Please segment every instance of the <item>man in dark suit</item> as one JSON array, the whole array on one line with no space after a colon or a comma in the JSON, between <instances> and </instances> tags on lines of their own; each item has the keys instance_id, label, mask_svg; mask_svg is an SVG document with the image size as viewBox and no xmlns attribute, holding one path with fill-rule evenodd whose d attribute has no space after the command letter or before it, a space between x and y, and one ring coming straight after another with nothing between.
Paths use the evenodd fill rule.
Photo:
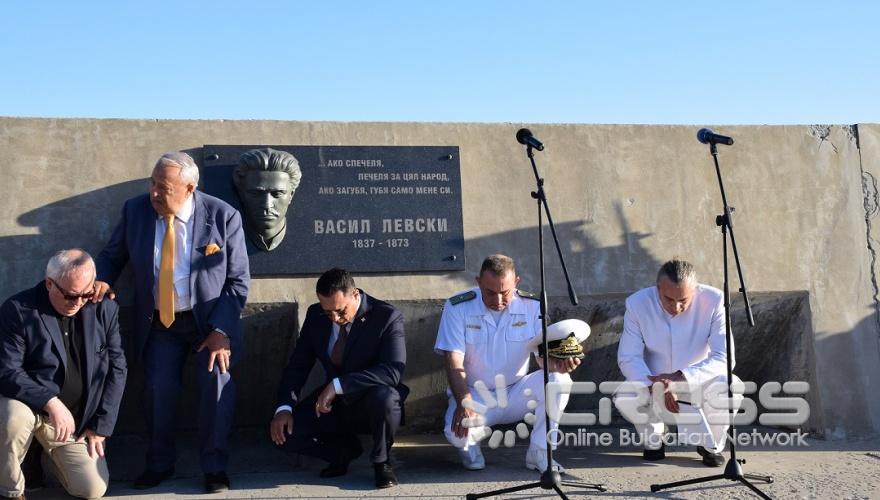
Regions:
<instances>
[{"instance_id":1,"label":"man in dark suit","mask_svg":"<svg viewBox=\"0 0 880 500\"><path fill-rule=\"evenodd\" d=\"M0 309L0 451L0 494L16 498L24 498L25 481L20 466L32 440L36 438L51 458L58 480L70 495L86 498L99 498L106 492L109 476L104 453L105 440L114 429L124 388L127 370L119 333L117 304L109 300L96 305L89 301L94 293L95 266L91 257L81 249L60 251L49 260L44 281L9 298Z\"/></svg>"},{"instance_id":2,"label":"man in dark suit","mask_svg":"<svg viewBox=\"0 0 880 500\"><path fill-rule=\"evenodd\" d=\"M270 434L274 443L284 449L318 457L330 463L320 474L321 478L345 475L350 461L358 457L362 451L356 433L371 433L373 441L370 456L378 489L398 485L390 460L390 451L402 417L402 405L409 390L402 382L406 359L403 319L401 313L389 304L369 296L355 286L352 276L346 270L335 268L324 273L317 282L316 289L319 302L310 306L293 353L283 374L278 396L278 407L270 426ZM326 373L325 384L302 400L301 391L317 359Z\"/></svg>"},{"instance_id":3,"label":"man in dark suit","mask_svg":"<svg viewBox=\"0 0 880 500\"><path fill-rule=\"evenodd\" d=\"M228 434L233 420L234 388L229 369L242 346L239 318L248 293L250 279L240 214L227 203L196 190L199 169L188 154L176 152L163 154L152 171L149 193L128 200L123 207L122 216L108 243L97 259L96 300L101 300L105 293L114 296L111 287L127 263L131 262L134 278L134 356L142 357L145 368L145 392L151 434L144 473L135 480L134 487L140 489L152 488L173 474L176 457L174 434L176 426L175 405L181 386L181 370L189 353L196 351L200 395L198 421L201 466L205 476L205 490L210 493L226 490L230 486L226 470L228 455Z\"/></svg>"}]
</instances>

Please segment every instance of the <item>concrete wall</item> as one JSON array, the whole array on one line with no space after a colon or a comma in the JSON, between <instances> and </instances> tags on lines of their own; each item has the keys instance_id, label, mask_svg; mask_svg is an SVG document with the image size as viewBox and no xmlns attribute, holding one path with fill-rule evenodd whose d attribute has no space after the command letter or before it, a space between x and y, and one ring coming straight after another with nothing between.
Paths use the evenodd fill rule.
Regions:
<instances>
[{"instance_id":1,"label":"concrete wall","mask_svg":"<svg viewBox=\"0 0 880 500\"><path fill-rule=\"evenodd\" d=\"M460 146L467 270L459 273L423 273L358 277L358 284L374 295L397 301L440 299L472 284L482 256L502 250L518 260L524 289L538 288L535 206L529 195L535 183L523 150L513 139L519 124L341 123L317 122L101 120L0 118L0 151L4 152L5 194L0 201L0 295L6 296L39 280L48 255L60 247L80 246L97 253L115 225L123 199L147 190L146 178L155 159L164 151L199 148L203 144L394 145L456 145ZM880 379L880 322L875 249L878 245L876 176L880 175L880 126L732 126L721 129L738 140L733 147L719 147L729 203L736 207L735 230L750 291L806 291L809 296L809 318L816 366L806 366L818 382L818 396L826 434L837 439L880 433L880 398L868 398L872 382ZM536 155L575 287L581 295L628 293L651 283L659 263L676 254L697 264L702 282L721 286L721 235L713 223L721 202L708 148L695 140L695 126L538 125L530 127L549 147ZM254 280L250 303L311 303L315 276ZM434 328L424 325L408 332L411 359L421 359L433 341ZM566 294L555 255L548 254L549 295ZM417 383L438 385L436 373ZM127 302L123 284L120 301Z\"/></svg>"}]
</instances>

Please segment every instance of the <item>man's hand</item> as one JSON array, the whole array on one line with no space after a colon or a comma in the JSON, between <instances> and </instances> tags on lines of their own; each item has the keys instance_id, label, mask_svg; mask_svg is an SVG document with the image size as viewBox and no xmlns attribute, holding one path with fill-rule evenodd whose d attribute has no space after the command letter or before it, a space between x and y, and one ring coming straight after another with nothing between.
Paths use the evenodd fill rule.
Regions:
<instances>
[{"instance_id":1,"label":"man's hand","mask_svg":"<svg viewBox=\"0 0 880 500\"><path fill-rule=\"evenodd\" d=\"M671 413L678 413L679 411L678 399L676 394L668 389L664 393L664 402L667 410Z\"/></svg>"},{"instance_id":2,"label":"man's hand","mask_svg":"<svg viewBox=\"0 0 880 500\"><path fill-rule=\"evenodd\" d=\"M94 430L86 429L76 441L79 442L86 442L90 457L94 459L105 456L104 451L106 437L97 434Z\"/></svg>"},{"instance_id":3,"label":"man's hand","mask_svg":"<svg viewBox=\"0 0 880 500\"><path fill-rule=\"evenodd\" d=\"M549 371L560 373L570 373L580 366L581 360L573 357L562 359L550 357ZM538 360L543 360L539 356Z\"/></svg>"},{"instance_id":4,"label":"man's hand","mask_svg":"<svg viewBox=\"0 0 880 500\"><path fill-rule=\"evenodd\" d=\"M315 409L317 418L321 416L321 414L329 413L332 408L332 404L337 394L336 394L334 385L332 382L327 384L323 391L318 396Z\"/></svg>"},{"instance_id":5,"label":"man's hand","mask_svg":"<svg viewBox=\"0 0 880 500\"><path fill-rule=\"evenodd\" d=\"M75 424L73 416L67 407L56 397L54 397L47 402L43 409L48 414L51 424L55 430L55 440L64 443L72 436L75 430Z\"/></svg>"},{"instance_id":6,"label":"man's hand","mask_svg":"<svg viewBox=\"0 0 880 500\"><path fill-rule=\"evenodd\" d=\"M101 281L95 281L95 293L91 300L94 303L100 302L104 299L105 295L112 300L116 298L116 295L108 283Z\"/></svg>"},{"instance_id":7,"label":"man's hand","mask_svg":"<svg viewBox=\"0 0 880 500\"><path fill-rule=\"evenodd\" d=\"M286 442L287 436L292 435L294 422L293 421L292 412L283 409L274 416L270 424L270 435L273 442L277 445L282 445Z\"/></svg>"},{"instance_id":8,"label":"man's hand","mask_svg":"<svg viewBox=\"0 0 880 500\"><path fill-rule=\"evenodd\" d=\"M662 383L664 386L664 400L667 410L672 413L679 413L678 396L670 389L670 384L677 382L687 382L681 371L678 371L673 373L665 373L654 376L648 376L648 379L653 383Z\"/></svg>"},{"instance_id":9,"label":"man's hand","mask_svg":"<svg viewBox=\"0 0 880 500\"><path fill-rule=\"evenodd\" d=\"M212 372L216 361L221 373L226 373L229 367L231 355L230 344L228 337L215 330L208 334L205 340L196 351L199 352L207 348L210 353L207 370Z\"/></svg>"},{"instance_id":10,"label":"man's hand","mask_svg":"<svg viewBox=\"0 0 880 500\"><path fill-rule=\"evenodd\" d=\"M686 379L683 375L681 371L677 371L673 373L664 373L657 375L647 376L651 382L660 382L669 387L670 383L677 382L686 382Z\"/></svg>"},{"instance_id":11,"label":"man's hand","mask_svg":"<svg viewBox=\"0 0 880 500\"><path fill-rule=\"evenodd\" d=\"M451 427L452 432L459 438L463 438L467 437L469 429L463 425L463 419L465 418L472 419L478 416L478 414L462 405L463 400L458 404L453 416ZM469 394L465 399L468 400L472 398Z\"/></svg>"}]
</instances>

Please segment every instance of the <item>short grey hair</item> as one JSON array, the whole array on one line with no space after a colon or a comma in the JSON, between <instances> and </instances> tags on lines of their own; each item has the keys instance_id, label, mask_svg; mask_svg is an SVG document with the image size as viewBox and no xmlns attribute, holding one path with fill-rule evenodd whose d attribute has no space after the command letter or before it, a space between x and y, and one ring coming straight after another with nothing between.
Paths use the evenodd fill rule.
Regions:
<instances>
[{"instance_id":1,"label":"short grey hair","mask_svg":"<svg viewBox=\"0 0 880 500\"><path fill-rule=\"evenodd\" d=\"M182 152L169 152L162 155L156 163L153 169L163 166L170 166L180 168L180 176L187 184L198 185L199 177L199 169L192 157L186 153Z\"/></svg>"},{"instance_id":2,"label":"short grey hair","mask_svg":"<svg viewBox=\"0 0 880 500\"><path fill-rule=\"evenodd\" d=\"M91 256L83 250L78 248L62 250L54 254L50 259L46 268L46 277L60 283L66 277L76 274L85 273L93 277L97 274L95 264Z\"/></svg>"},{"instance_id":3,"label":"short grey hair","mask_svg":"<svg viewBox=\"0 0 880 500\"><path fill-rule=\"evenodd\" d=\"M485 258L481 266L480 272L480 276L482 276L484 272L489 271L491 272L500 278L505 276L509 272L516 274L514 259L502 254L494 254Z\"/></svg>"},{"instance_id":4,"label":"short grey hair","mask_svg":"<svg viewBox=\"0 0 880 500\"><path fill-rule=\"evenodd\" d=\"M676 284L686 282L691 282L696 283L696 276L693 264L687 261L675 258L664 263L660 268L657 275L657 284L664 277L668 278L671 282Z\"/></svg>"}]
</instances>

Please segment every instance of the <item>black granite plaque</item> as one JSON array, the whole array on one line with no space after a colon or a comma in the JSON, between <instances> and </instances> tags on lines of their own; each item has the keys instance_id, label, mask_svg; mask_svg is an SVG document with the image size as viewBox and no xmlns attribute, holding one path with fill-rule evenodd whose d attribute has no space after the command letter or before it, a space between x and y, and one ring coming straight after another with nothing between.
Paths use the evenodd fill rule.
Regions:
<instances>
[{"instance_id":1,"label":"black granite plaque","mask_svg":"<svg viewBox=\"0 0 880 500\"><path fill-rule=\"evenodd\" d=\"M270 146L204 145L201 175L204 192L225 200L242 212L248 243L251 274L259 275L316 274L336 266L356 272L399 272L463 270L465 265L458 146ZM256 185L261 191L246 191L248 187L233 181L242 153L258 149L264 157L272 152L267 148L292 154L298 160L301 178L284 215L286 226L278 236L267 239L259 237L257 227L264 222L257 196L269 197L267 205L272 206L272 189L278 189L274 196L284 200L283 183ZM265 219L279 218L284 204L266 209ZM241 200L253 192L258 193L245 204ZM287 175L275 175L280 179L289 180Z\"/></svg>"}]
</instances>

